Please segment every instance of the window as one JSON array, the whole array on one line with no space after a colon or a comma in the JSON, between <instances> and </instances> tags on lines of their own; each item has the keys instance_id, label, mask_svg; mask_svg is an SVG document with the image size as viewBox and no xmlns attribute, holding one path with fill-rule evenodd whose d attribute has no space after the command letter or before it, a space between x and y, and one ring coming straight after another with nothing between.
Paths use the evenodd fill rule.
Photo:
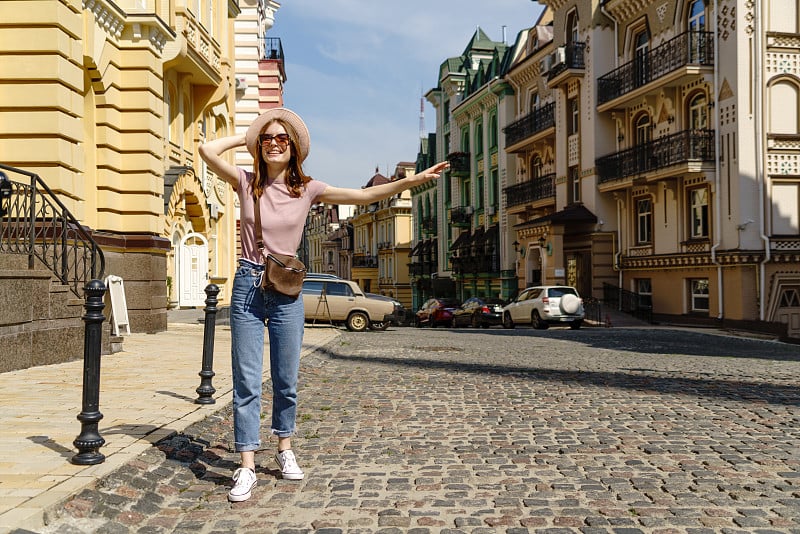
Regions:
<instances>
[{"instance_id":1,"label":"window","mask_svg":"<svg viewBox=\"0 0 800 534\"><path fill-rule=\"evenodd\" d=\"M461 131L461 146L460 150L464 152L470 152L469 135L468 127L464 127Z\"/></svg>"},{"instance_id":2,"label":"window","mask_svg":"<svg viewBox=\"0 0 800 534\"><path fill-rule=\"evenodd\" d=\"M497 117L494 113L490 116L489 129L489 146L490 150L498 147L498 136Z\"/></svg>"},{"instance_id":3,"label":"window","mask_svg":"<svg viewBox=\"0 0 800 534\"><path fill-rule=\"evenodd\" d=\"M446 102L445 100L443 107L443 111L444 123L446 124L450 122L450 102L448 99ZM447 143L445 146L449 146Z\"/></svg>"},{"instance_id":4,"label":"window","mask_svg":"<svg viewBox=\"0 0 800 534\"><path fill-rule=\"evenodd\" d=\"M477 155L483 153L483 124L479 121L475 126L475 154Z\"/></svg>"},{"instance_id":5,"label":"window","mask_svg":"<svg viewBox=\"0 0 800 534\"><path fill-rule=\"evenodd\" d=\"M698 189L693 189L689 191L690 220L690 239L706 238L709 236L708 227L708 191L705 187Z\"/></svg>"},{"instance_id":6,"label":"window","mask_svg":"<svg viewBox=\"0 0 800 534\"><path fill-rule=\"evenodd\" d=\"M463 181L462 189L461 193L462 203L461 205L465 207L472 205L471 190L471 180L468 179Z\"/></svg>"},{"instance_id":7,"label":"window","mask_svg":"<svg viewBox=\"0 0 800 534\"><path fill-rule=\"evenodd\" d=\"M494 168L491 172L491 178L489 188L489 201L490 205L495 206L498 204L499 180L498 170Z\"/></svg>"},{"instance_id":8,"label":"window","mask_svg":"<svg viewBox=\"0 0 800 534\"><path fill-rule=\"evenodd\" d=\"M580 202L581 200L580 180L579 171L577 166L573 166L568 168L568 188L569 186L568 194L569 196L568 203L573 203Z\"/></svg>"},{"instance_id":9,"label":"window","mask_svg":"<svg viewBox=\"0 0 800 534\"><path fill-rule=\"evenodd\" d=\"M645 85L648 81L648 66L647 62L648 58L647 54L649 49L649 41L650 39L648 30L645 29L637 34L634 39L634 60L635 82L637 86Z\"/></svg>"},{"instance_id":10,"label":"window","mask_svg":"<svg viewBox=\"0 0 800 534\"><path fill-rule=\"evenodd\" d=\"M642 114L637 119L635 124L636 132L636 145L643 145L647 143L651 140L651 130L652 132L650 117L646 114Z\"/></svg>"},{"instance_id":11,"label":"window","mask_svg":"<svg viewBox=\"0 0 800 534\"><path fill-rule=\"evenodd\" d=\"M540 103L539 93L533 93L531 96L529 110L532 112L538 109L539 109Z\"/></svg>"},{"instance_id":12,"label":"window","mask_svg":"<svg viewBox=\"0 0 800 534\"><path fill-rule=\"evenodd\" d=\"M571 45L578 42L578 16L577 11L573 10L574 11L570 12L567 18L566 33L566 41L568 45Z\"/></svg>"},{"instance_id":13,"label":"window","mask_svg":"<svg viewBox=\"0 0 800 534\"><path fill-rule=\"evenodd\" d=\"M706 95L701 93L695 96L690 100L689 107L689 118L688 122L691 129L706 129L708 124L708 105Z\"/></svg>"},{"instance_id":14,"label":"window","mask_svg":"<svg viewBox=\"0 0 800 534\"><path fill-rule=\"evenodd\" d=\"M567 104L568 112L568 130L567 134L571 136L579 132L579 114L578 99L576 98L569 99Z\"/></svg>"},{"instance_id":15,"label":"window","mask_svg":"<svg viewBox=\"0 0 800 534\"><path fill-rule=\"evenodd\" d=\"M701 32L705 32L705 5L703 0L694 0L689 4L687 26L690 33L689 50L689 63L699 63L706 60L706 40Z\"/></svg>"},{"instance_id":16,"label":"window","mask_svg":"<svg viewBox=\"0 0 800 534\"><path fill-rule=\"evenodd\" d=\"M652 241L652 201L649 197L636 200L637 214L637 225L636 242L641 245L646 244L650 244Z\"/></svg>"},{"instance_id":17,"label":"window","mask_svg":"<svg viewBox=\"0 0 800 534\"><path fill-rule=\"evenodd\" d=\"M800 131L800 88L790 81L783 80L773 84L769 88L769 133L774 134L782 134L797 135Z\"/></svg>"},{"instance_id":18,"label":"window","mask_svg":"<svg viewBox=\"0 0 800 534\"><path fill-rule=\"evenodd\" d=\"M530 164L530 173L531 179L535 179L541 177L543 174L543 163L541 157L537 154L532 157Z\"/></svg>"},{"instance_id":19,"label":"window","mask_svg":"<svg viewBox=\"0 0 800 534\"><path fill-rule=\"evenodd\" d=\"M484 206L484 192L485 186L484 182L485 182L483 174L482 174L477 177L476 205L476 209L482 209Z\"/></svg>"},{"instance_id":20,"label":"window","mask_svg":"<svg viewBox=\"0 0 800 534\"><path fill-rule=\"evenodd\" d=\"M638 302L639 306L644 307L652 308L652 290L651 279L635 279L636 291L638 294Z\"/></svg>"},{"instance_id":21,"label":"window","mask_svg":"<svg viewBox=\"0 0 800 534\"><path fill-rule=\"evenodd\" d=\"M689 279L690 301L690 311L695 312L709 312L709 288L708 279Z\"/></svg>"}]
</instances>

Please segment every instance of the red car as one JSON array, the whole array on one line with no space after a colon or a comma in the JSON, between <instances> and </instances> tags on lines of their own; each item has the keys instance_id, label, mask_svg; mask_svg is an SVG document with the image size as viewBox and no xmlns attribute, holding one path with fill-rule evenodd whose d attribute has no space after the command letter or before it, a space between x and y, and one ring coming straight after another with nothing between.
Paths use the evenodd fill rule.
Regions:
<instances>
[{"instance_id":1,"label":"red car","mask_svg":"<svg viewBox=\"0 0 800 534\"><path fill-rule=\"evenodd\" d=\"M439 325L450 325L453 317L453 311L459 307L460 303L458 300L449 298L431 298L426 301L416 313L416 327L422 327L428 325L432 327Z\"/></svg>"}]
</instances>

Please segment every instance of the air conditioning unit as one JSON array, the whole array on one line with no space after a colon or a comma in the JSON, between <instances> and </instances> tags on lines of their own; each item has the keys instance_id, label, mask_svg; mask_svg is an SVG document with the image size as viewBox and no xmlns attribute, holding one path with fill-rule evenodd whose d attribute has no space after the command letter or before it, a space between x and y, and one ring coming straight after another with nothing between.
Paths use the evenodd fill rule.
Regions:
<instances>
[{"instance_id":1,"label":"air conditioning unit","mask_svg":"<svg viewBox=\"0 0 800 534\"><path fill-rule=\"evenodd\" d=\"M566 46L561 46L556 49L553 55L554 56L553 61L553 65L560 65L566 63Z\"/></svg>"},{"instance_id":2,"label":"air conditioning unit","mask_svg":"<svg viewBox=\"0 0 800 534\"><path fill-rule=\"evenodd\" d=\"M219 217L219 210L220 206L218 204L214 203L210 203L208 204L209 210L209 214L212 219L218 219Z\"/></svg>"},{"instance_id":3,"label":"air conditioning unit","mask_svg":"<svg viewBox=\"0 0 800 534\"><path fill-rule=\"evenodd\" d=\"M471 206L466 206L464 209L464 213L468 215L472 215L474 211L474 208Z\"/></svg>"},{"instance_id":4,"label":"air conditioning unit","mask_svg":"<svg viewBox=\"0 0 800 534\"><path fill-rule=\"evenodd\" d=\"M553 59L552 55L548 54L541 60L539 64L540 70L540 74L546 74L550 70L552 65Z\"/></svg>"},{"instance_id":5,"label":"air conditioning unit","mask_svg":"<svg viewBox=\"0 0 800 534\"><path fill-rule=\"evenodd\" d=\"M488 206L486 209L486 213L488 216L492 216L495 215L496 211L496 208L493 206Z\"/></svg>"},{"instance_id":6,"label":"air conditioning unit","mask_svg":"<svg viewBox=\"0 0 800 534\"><path fill-rule=\"evenodd\" d=\"M238 91L244 91L248 87L248 83L245 77L238 77L236 78L235 79L235 90Z\"/></svg>"}]
</instances>

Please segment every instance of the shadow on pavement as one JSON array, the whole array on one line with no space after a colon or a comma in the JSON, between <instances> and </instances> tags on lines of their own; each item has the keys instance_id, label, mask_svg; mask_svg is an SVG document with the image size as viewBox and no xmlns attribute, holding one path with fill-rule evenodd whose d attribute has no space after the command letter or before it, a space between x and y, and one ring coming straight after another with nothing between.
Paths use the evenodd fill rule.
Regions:
<instances>
[{"instance_id":1,"label":"shadow on pavement","mask_svg":"<svg viewBox=\"0 0 800 534\"><path fill-rule=\"evenodd\" d=\"M509 375L535 380L579 384L583 386L624 389L663 394L688 395L745 402L762 402L771 404L795 406L800 404L800 390L795 386L733 380L721 380L667 376L663 376L664 371L658 371L648 374L633 374L643 370L634 370L630 373L605 371L576 371L529 367L516 367L500 364L477 364L458 361L444 361L421 358L374 356L367 355L359 356L338 353L329 348L323 349L331 359L397 366L408 366L414 368L472 373ZM438 352L457 352L464 350L453 347L433 348Z\"/></svg>"}]
</instances>

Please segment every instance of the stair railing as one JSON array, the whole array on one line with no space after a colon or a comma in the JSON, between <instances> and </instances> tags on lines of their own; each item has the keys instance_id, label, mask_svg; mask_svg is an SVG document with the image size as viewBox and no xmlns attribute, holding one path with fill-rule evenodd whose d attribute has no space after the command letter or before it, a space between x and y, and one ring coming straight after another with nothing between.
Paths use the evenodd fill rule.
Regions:
<instances>
[{"instance_id":1,"label":"stair railing","mask_svg":"<svg viewBox=\"0 0 800 534\"><path fill-rule=\"evenodd\" d=\"M649 323L653 324L653 311L652 306L644 296L638 293L621 288L605 282L603 284L603 300L607 305L620 311L626 313Z\"/></svg>"},{"instance_id":2,"label":"stair railing","mask_svg":"<svg viewBox=\"0 0 800 534\"><path fill-rule=\"evenodd\" d=\"M28 255L28 267L33 269L36 257L65 285L79 298L84 298L84 289L90 281L104 278L105 259L102 251L87 229L79 223L67 208L37 174L1 164L0 168L14 174L28 177L28 183L10 180L6 174L0 171L0 181L5 192L0 199L0 252Z\"/></svg>"}]
</instances>

